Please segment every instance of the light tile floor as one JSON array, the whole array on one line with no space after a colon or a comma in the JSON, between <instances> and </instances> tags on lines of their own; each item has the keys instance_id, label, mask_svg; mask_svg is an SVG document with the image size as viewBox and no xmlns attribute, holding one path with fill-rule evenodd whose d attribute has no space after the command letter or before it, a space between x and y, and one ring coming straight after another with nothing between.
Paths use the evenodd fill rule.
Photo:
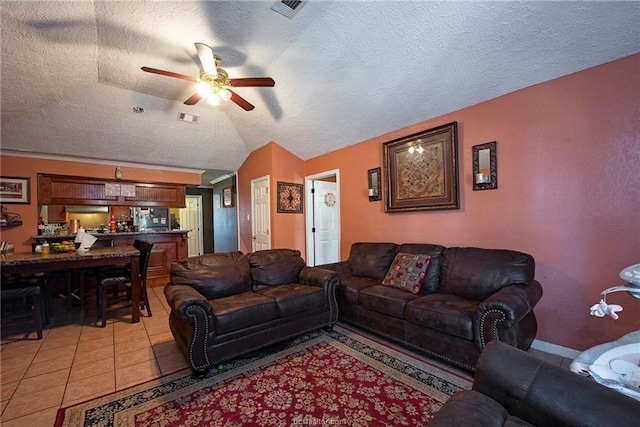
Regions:
<instances>
[{"instance_id":1,"label":"light tile floor","mask_svg":"<svg viewBox=\"0 0 640 427\"><path fill-rule=\"evenodd\" d=\"M144 311L140 323L130 323L130 308L118 309L109 313L110 318L105 329L98 326L95 310L87 310L83 319L78 308L74 308L71 315L64 314L65 320L53 319L56 326L43 330L43 340L37 340L35 332L2 338L0 358L1 412L0 423L3 427L50 426L54 424L58 409L188 368L188 364L176 345L168 325L168 309L162 287L153 287L148 290L153 317L147 317Z\"/></svg>"}]
</instances>

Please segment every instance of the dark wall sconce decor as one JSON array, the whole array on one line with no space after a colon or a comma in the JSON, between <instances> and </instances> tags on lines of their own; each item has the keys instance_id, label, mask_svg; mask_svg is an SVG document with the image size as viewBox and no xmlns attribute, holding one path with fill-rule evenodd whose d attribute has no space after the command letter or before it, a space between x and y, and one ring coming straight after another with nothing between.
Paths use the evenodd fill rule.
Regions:
<instances>
[{"instance_id":1,"label":"dark wall sconce decor","mask_svg":"<svg viewBox=\"0 0 640 427\"><path fill-rule=\"evenodd\" d=\"M381 182L381 169L379 166L378 168L368 169L368 194L370 202L376 201L380 201L382 199Z\"/></svg>"},{"instance_id":2,"label":"dark wall sconce decor","mask_svg":"<svg viewBox=\"0 0 640 427\"><path fill-rule=\"evenodd\" d=\"M497 189L498 187L497 176L497 145L496 141L473 146L472 148L473 162L473 190L480 190Z\"/></svg>"}]
</instances>

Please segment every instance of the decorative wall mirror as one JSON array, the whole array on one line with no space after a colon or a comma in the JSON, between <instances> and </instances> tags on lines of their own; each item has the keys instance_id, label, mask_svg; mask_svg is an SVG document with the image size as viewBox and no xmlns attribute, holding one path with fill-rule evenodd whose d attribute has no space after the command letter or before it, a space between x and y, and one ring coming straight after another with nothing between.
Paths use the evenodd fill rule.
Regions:
<instances>
[{"instance_id":1,"label":"decorative wall mirror","mask_svg":"<svg viewBox=\"0 0 640 427\"><path fill-rule=\"evenodd\" d=\"M370 169L368 171L368 191L369 201L378 201L382 199L381 182L381 169L379 166L378 168Z\"/></svg>"},{"instance_id":2,"label":"decorative wall mirror","mask_svg":"<svg viewBox=\"0 0 640 427\"><path fill-rule=\"evenodd\" d=\"M472 148L473 160L473 190L480 190L497 189L497 145L496 141L473 146Z\"/></svg>"}]
</instances>

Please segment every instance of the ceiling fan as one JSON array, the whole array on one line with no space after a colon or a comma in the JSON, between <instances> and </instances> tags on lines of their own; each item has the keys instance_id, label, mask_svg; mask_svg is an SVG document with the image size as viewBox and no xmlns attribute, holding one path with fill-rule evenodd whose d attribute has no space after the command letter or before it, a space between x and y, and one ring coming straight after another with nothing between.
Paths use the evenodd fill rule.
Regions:
<instances>
[{"instance_id":1,"label":"ceiling fan","mask_svg":"<svg viewBox=\"0 0 640 427\"><path fill-rule=\"evenodd\" d=\"M196 50L201 64L201 70L198 78L193 77L186 75L143 66L141 69L146 72L177 78L193 82L198 84L197 92L187 99L183 104L190 105L194 105L204 98L208 99L210 103L217 104L220 98L226 101L230 100L248 112L256 107L230 89L232 87L274 87L275 81L269 77L235 78L229 78L228 73L219 66L221 60L218 56L214 55L212 48L202 43L195 43Z\"/></svg>"}]
</instances>

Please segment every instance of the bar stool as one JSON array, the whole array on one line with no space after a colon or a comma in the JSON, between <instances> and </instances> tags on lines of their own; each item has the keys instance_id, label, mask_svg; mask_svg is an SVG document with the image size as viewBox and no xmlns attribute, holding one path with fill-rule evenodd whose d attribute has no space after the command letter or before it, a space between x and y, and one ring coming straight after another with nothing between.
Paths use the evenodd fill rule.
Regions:
<instances>
[{"instance_id":1,"label":"bar stool","mask_svg":"<svg viewBox=\"0 0 640 427\"><path fill-rule=\"evenodd\" d=\"M107 277L104 276L109 272L104 272L98 278L98 315L101 322L101 327L106 327L107 307L120 301L131 301L131 288L132 284L130 270L123 274L121 269L116 269L112 270L118 275ZM146 281L149 259L153 244L146 241L136 240L133 245L140 251L139 263L140 287L141 304L146 309L148 316L152 317L151 309L149 304L146 286ZM125 291L124 295L121 293L121 289ZM108 291L112 291L110 298Z\"/></svg>"},{"instance_id":2,"label":"bar stool","mask_svg":"<svg viewBox=\"0 0 640 427\"><path fill-rule=\"evenodd\" d=\"M2 302L3 309L2 311L3 317L14 321L21 320L28 317L33 317L38 339L42 339L42 314L43 306L41 300L41 286L25 286L27 287L6 288L0 289L0 298ZM26 299L31 298L32 302L30 312L25 314L19 312L13 313L6 313L5 308L4 310L5 302L13 302Z\"/></svg>"}]
</instances>

